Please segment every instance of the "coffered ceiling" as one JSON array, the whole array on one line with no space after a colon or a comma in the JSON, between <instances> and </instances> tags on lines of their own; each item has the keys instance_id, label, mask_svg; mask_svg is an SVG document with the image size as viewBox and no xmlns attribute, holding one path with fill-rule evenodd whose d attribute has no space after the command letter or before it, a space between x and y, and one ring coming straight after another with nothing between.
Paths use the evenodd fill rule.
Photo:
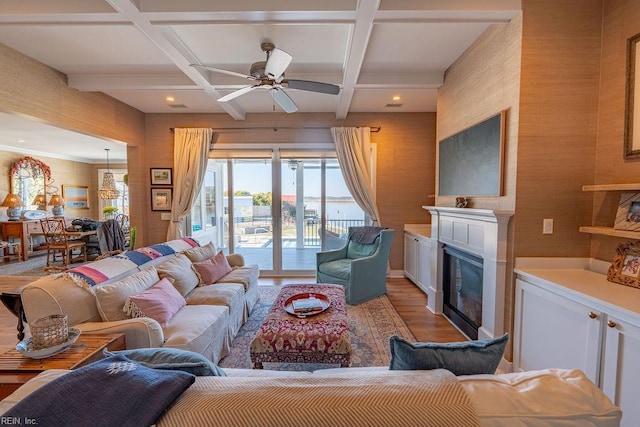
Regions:
<instances>
[{"instance_id":1,"label":"coffered ceiling","mask_svg":"<svg viewBox=\"0 0 640 427\"><path fill-rule=\"evenodd\" d=\"M248 75L251 63L266 60L259 44L268 40L294 57L286 72L286 78L317 81L339 85L341 90L337 96L290 89L285 90L303 112L333 113L340 120L352 112L432 112L436 110L436 93L446 70L490 24L507 22L522 9L520 0L273 0L269 1L241 0L2 0L0 4L0 42L67 75L69 86L79 90L103 92L146 113L224 113L243 121L248 113L282 112L266 90L255 90L227 103L216 102L217 98L252 83L242 78L196 69L189 64L201 64Z\"/></svg>"}]
</instances>

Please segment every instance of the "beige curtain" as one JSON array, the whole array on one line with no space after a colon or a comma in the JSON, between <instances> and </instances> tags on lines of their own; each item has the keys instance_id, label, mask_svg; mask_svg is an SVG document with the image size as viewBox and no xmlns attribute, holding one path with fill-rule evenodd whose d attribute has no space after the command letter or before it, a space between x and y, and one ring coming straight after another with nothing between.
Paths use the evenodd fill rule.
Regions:
<instances>
[{"instance_id":1,"label":"beige curtain","mask_svg":"<svg viewBox=\"0 0 640 427\"><path fill-rule=\"evenodd\" d=\"M173 197L170 222L167 234L167 240L172 240L184 236L185 217L190 213L194 199L199 193L207 167L209 148L212 138L213 130L205 128L176 128L174 132Z\"/></svg>"},{"instance_id":2,"label":"beige curtain","mask_svg":"<svg viewBox=\"0 0 640 427\"><path fill-rule=\"evenodd\" d=\"M354 128L356 127L332 127L331 131L340 167L348 189L356 202L371 219L374 225L379 224L379 215L376 204L375 195L371 183L371 153L370 128L366 127Z\"/></svg>"}]
</instances>

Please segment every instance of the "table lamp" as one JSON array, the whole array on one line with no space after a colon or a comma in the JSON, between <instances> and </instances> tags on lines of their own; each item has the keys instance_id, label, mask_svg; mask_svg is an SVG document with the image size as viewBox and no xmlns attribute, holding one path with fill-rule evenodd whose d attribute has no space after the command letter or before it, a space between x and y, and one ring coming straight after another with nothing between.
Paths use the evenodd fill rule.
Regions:
<instances>
[{"instance_id":1,"label":"table lamp","mask_svg":"<svg viewBox=\"0 0 640 427\"><path fill-rule=\"evenodd\" d=\"M39 210L45 210L46 200L45 195L43 194L38 194L34 199L32 203L33 205L37 205Z\"/></svg>"},{"instance_id":2,"label":"table lamp","mask_svg":"<svg viewBox=\"0 0 640 427\"><path fill-rule=\"evenodd\" d=\"M9 217L9 221L16 221L20 219L22 203L17 194L8 193L4 200L0 206L7 208L7 216Z\"/></svg>"},{"instance_id":3,"label":"table lamp","mask_svg":"<svg viewBox=\"0 0 640 427\"><path fill-rule=\"evenodd\" d=\"M64 200L61 196L57 194L53 194L50 199L48 204L52 206L52 214L57 217L63 216L63 212Z\"/></svg>"}]
</instances>

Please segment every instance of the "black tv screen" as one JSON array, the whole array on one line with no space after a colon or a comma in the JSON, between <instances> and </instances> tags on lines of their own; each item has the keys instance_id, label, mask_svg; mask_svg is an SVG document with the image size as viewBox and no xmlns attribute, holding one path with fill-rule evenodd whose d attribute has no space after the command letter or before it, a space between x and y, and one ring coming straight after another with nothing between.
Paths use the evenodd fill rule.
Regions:
<instances>
[{"instance_id":1,"label":"black tv screen","mask_svg":"<svg viewBox=\"0 0 640 427\"><path fill-rule=\"evenodd\" d=\"M502 112L439 142L439 167L438 196L502 196L502 171L503 167L505 112Z\"/></svg>"}]
</instances>

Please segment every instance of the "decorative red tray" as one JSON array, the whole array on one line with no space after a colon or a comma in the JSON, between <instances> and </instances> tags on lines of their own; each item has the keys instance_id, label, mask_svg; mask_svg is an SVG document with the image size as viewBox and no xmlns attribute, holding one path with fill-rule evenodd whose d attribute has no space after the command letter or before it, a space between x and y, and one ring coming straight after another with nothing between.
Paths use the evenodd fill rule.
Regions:
<instances>
[{"instance_id":1,"label":"decorative red tray","mask_svg":"<svg viewBox=\"0 0 640 427\"><path fill-rule=\"evenodd\" d=\"M325 295L312 292L306 292L294 295L290 297L285 301L284 306L285 311L290 314L300 318L304 318L322 313L330 306L330 299ZM311 307L305 310L297 310L294 306L294 301L299 306L308 301Z\"/></svg>"}]
</instances>

